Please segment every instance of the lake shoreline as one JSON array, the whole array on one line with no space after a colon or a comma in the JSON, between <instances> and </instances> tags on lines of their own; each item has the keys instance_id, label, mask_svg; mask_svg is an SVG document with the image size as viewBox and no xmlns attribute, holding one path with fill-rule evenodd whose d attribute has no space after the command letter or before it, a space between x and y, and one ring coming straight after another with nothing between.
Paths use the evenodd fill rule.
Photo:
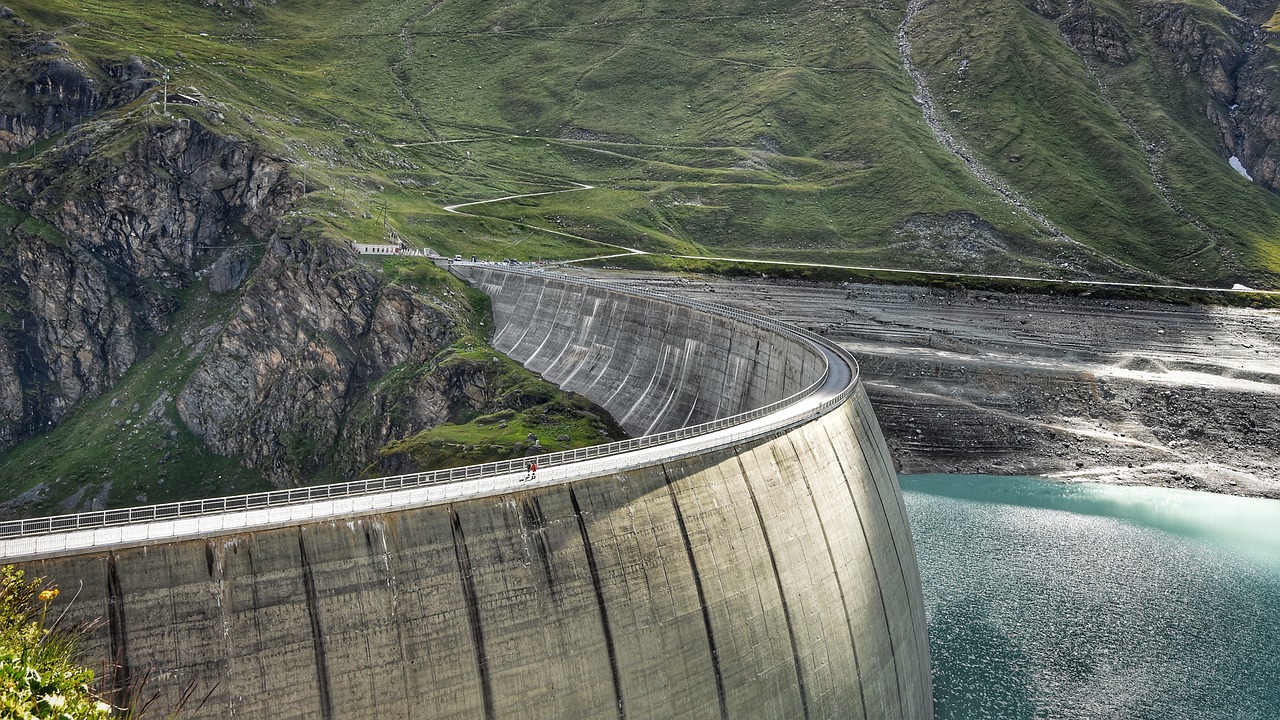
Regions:
<instances>
[{"instance_id":1,"label":"lake shoreline","mask_svg":"<svg viewBox=\"0 0 1280 720\"><path fill-rule=\"evenodd\" d=\"M1071 297L897 286L625 273L625 281L760 313L818 332L853 352L899 472L1043 476L1059 480L1196 489L1243 496L1280 499L1280 312Z\"/></svg>"}]
</instances>

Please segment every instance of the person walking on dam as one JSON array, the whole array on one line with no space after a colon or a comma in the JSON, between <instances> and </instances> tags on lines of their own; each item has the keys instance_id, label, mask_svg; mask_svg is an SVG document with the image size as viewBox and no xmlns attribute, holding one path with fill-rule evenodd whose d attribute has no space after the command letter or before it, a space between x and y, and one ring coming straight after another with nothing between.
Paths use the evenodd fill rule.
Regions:
<instances>
[{"instance_id":1,"label":"person walking on dam","mask_svg":"<svg viewBox=\"0 0 1280 720\"><path fill-rule=\"evenodd\" d=\"M536 461L529 463L528 468L528 473L525 479L530 480L535 479L536 475L537 467Z\"/></svg>"}]
</instances>

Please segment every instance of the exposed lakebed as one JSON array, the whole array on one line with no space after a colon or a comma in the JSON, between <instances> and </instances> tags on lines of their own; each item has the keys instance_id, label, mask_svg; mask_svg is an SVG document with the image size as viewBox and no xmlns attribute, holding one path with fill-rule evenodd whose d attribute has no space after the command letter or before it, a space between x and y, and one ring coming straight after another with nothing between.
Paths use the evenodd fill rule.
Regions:
<instances>
[{"instance_id":1,"label":"exposed lakebed","mask_svg":"<svg viewBox=\"0 0 1280 720\"><path fill-rule=\"evenodd\" d=\"M879 285L839 284L757 279L683 278L635 272L628 279L698 300L733 305L822 333L854 354L899 472L1048 476L1103 483L1208 489L1231 494L1280 499L1280 312L1057 296Z\"/></svg>"}]
</instances>

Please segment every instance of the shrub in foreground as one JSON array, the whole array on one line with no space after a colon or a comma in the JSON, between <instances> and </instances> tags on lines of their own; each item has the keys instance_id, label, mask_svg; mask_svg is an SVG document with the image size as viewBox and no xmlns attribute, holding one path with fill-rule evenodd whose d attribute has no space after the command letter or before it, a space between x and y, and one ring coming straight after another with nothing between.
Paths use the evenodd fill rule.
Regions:
<instances>
[{"instance_id":1,"label":"shrub in foreground","mask_svg":"<svg viewBox=\"0 0 1280 720\"><path fill-rule=\"evenodd\" d=\"M38 578L28 580L23 570L7 565L0 568L0 718L19 720L91 720L111 718L112 707L93 692L94 673L76 662L78 633L58 628L57 618L49 622L49 608L60 591Z\"/></svg>"}]
</instances>

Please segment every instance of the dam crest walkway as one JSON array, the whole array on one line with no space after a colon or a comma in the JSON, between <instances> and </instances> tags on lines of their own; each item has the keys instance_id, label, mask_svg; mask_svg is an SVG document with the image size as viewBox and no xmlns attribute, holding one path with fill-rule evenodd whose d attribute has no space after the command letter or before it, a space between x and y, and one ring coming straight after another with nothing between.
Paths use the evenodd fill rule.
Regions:
<instances>
[{"instance_id":1,"label":"dam crest walkway","mask_svg":"<svg viewBox=\"0 0 1280 720\"><path fill-rule=\"evenodd\" d=\"M778 401L723 418L602 445L457 468L217 498L0 522L0 559L29 560L214 535L243 532L439 504L562 483L654 465L769 437L811 421L846 403L858 385L858 368L850 354L816 335L751 313L638 288L542 271L456 263L461 267L475 267L580 285L604 291L659 301L742 322L791 338L808 347L825 365L817 380ZM525 481L527 463L537 462L538 478Z\"/></svg>"}]
</instances>

